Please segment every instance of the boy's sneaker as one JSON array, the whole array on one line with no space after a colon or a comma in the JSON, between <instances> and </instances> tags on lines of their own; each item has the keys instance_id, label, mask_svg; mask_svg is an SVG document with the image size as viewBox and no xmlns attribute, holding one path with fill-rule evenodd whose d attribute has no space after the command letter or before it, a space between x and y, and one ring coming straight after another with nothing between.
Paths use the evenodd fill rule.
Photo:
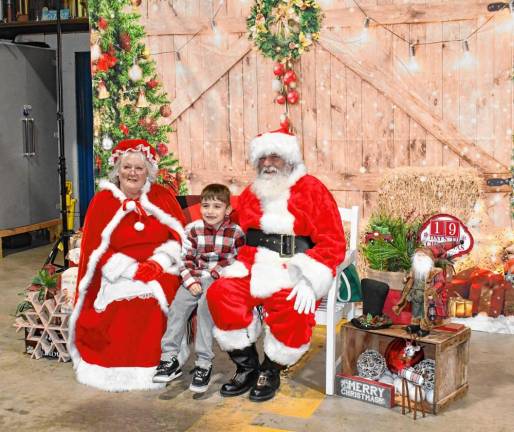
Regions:
<instances>
[{"instance_id":1,"label":"boy's sneaker","mask_svg":"<svg viewBox=\"0 0 514 432\"><path fill-rule=\"evenodd\" d=\"M191 384L189 388L192 392L201 393L206 392L209 386L211 376L212 366L206 369L196 366L193 371L193 376Z\"/></svg>"},{"instance_id":2,"label":"boy's sneaker","mask_svg":"<svg viewBox=\"0 0 514 432\"><path fill-rule=\"evenodd\" d=\"M172 357L170 361L160 361L152 380L155 383L166 383L171 381L182 375L182 371L180 367L179 363L176 357Z\"/></svg>"}]
</instances>

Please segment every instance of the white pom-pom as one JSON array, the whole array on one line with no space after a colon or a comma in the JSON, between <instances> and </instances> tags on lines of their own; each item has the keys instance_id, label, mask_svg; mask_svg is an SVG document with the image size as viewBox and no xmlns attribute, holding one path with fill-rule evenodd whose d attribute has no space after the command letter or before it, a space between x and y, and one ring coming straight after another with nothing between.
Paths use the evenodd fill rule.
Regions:
<instances>
[{"instance_id":1,"label":"white pom-pom","mask_svg":"<svg viewBox=\"0 0 514 432\"><path fill-rule=\"evenodd\" d=\"M128 201L126 205L126 209L129 211L133 211L136 207L136 203L133 201Z\"/></svg>"},{"instance_id":2,"label":"white pom-pom","mask_svg":"<svg viewBox=\"0 0 514 432\"><path fill-rule=\"evenodd\" d=\"M145 227L145 226L141 221L140 223L139 221L134 224L134 229L137 231L142 231Z\"/></svg>"}]
</instances>

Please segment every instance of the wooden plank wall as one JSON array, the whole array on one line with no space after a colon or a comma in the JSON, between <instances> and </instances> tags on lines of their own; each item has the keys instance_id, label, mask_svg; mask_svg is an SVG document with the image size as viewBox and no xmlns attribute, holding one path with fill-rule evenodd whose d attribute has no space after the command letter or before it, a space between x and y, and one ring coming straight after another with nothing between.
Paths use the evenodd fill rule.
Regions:
<instances>
[{"instance_id":1,"label":"wooden plank wall","mask_svg":"<svg viewBox=\"0 0 514 432\"><path fill-rule=\"evenodd\" d=\"M413 42L431 44L416 47L416 59L420 67L416 73L408 70L408 47L405 42L378 26L370 25L367 42L362 43L363 16L352 0L321 1L328 14L322 35L339 42L363 60L377 65L422 99L433 115L455 125L460 134L506 166L510 164L514 120L512 99L513 27L506 11L469 39L470 61L463 63L464 53L460 42L433 43L439 41L465 38L490 16L483 0L445 2L433 0L363 0L358 2L372 16L378 16L392 31ZM303 56L295 68L300 78L301 104L290 109L295 131L302 143L305 162L310 172L326 181L340 205L361 205L363 217L369 217L376 199L377 179L385 168L400 166L469 166L461 156L442 143L367 81L319 45ZM236 194L253 178L253 171L247 162L248 143L258 133L276 128L283 108L274 103L271 87L272 63L252 49L238 61L174 121L177 132L170 135L170 149L178 155L189 179L191 193L198 193L205 184L215 181L227 183ZM158 67L159 76L171 99L180 98L186 89L202 88L208 83L211 66L220 62L237 42L244 50L244 19L250 8L252 1L228 0L223 1L216 21L228 29L217 44L208 24L220 2L216 0L145 0L141 6L142 20L148 31L148 44ZM508 188L486 193L486 204L495 223L500 226L511 224ZM431 12L416 21L408 16L409 7ZM181 60L178 64L173 51L188 43L180 52ZM201 23L205 28L194 37ZM462 148L463 154L471 150Z\"/></svg>"}]
</instances>

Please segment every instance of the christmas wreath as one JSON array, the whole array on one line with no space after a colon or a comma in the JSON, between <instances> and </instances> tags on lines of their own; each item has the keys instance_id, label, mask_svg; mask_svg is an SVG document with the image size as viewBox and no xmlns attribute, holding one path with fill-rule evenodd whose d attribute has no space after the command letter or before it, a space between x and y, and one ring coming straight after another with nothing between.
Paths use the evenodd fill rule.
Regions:
<instances>
[{"instance_id":1,"label":"christmas wreath","mask_svg":"<svg viewBox=\"0 0 514 432\"><path fill-rule=\"evenodd\" d=\"M249 34L249 38L253 40L256 46L263 55L277 61L284 63L288 60L297 60L319 37L319 33L323 16L319 4L314 0L256 0L247 21L247 27Z\"/></svg>"}]
</instances>

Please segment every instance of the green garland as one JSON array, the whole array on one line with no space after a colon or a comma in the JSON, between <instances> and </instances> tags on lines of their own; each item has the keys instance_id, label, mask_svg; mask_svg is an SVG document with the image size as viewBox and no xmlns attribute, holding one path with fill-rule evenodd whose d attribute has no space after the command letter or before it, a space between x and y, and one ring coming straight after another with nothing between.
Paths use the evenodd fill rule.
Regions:
<instances>
[{"instance_id":1,"label":"green garland","mask_svg":"<svg viewBox=\"0 0 514 432\"><path fill-rule=\"evenodd\" d=\"M307 52L314 41L318 40L323 14L316 0L256 0L247 21L247 26L249 37L264 56L283 63L289 60L297 60L306 50Z\"/></svg>"}]
</instances>

